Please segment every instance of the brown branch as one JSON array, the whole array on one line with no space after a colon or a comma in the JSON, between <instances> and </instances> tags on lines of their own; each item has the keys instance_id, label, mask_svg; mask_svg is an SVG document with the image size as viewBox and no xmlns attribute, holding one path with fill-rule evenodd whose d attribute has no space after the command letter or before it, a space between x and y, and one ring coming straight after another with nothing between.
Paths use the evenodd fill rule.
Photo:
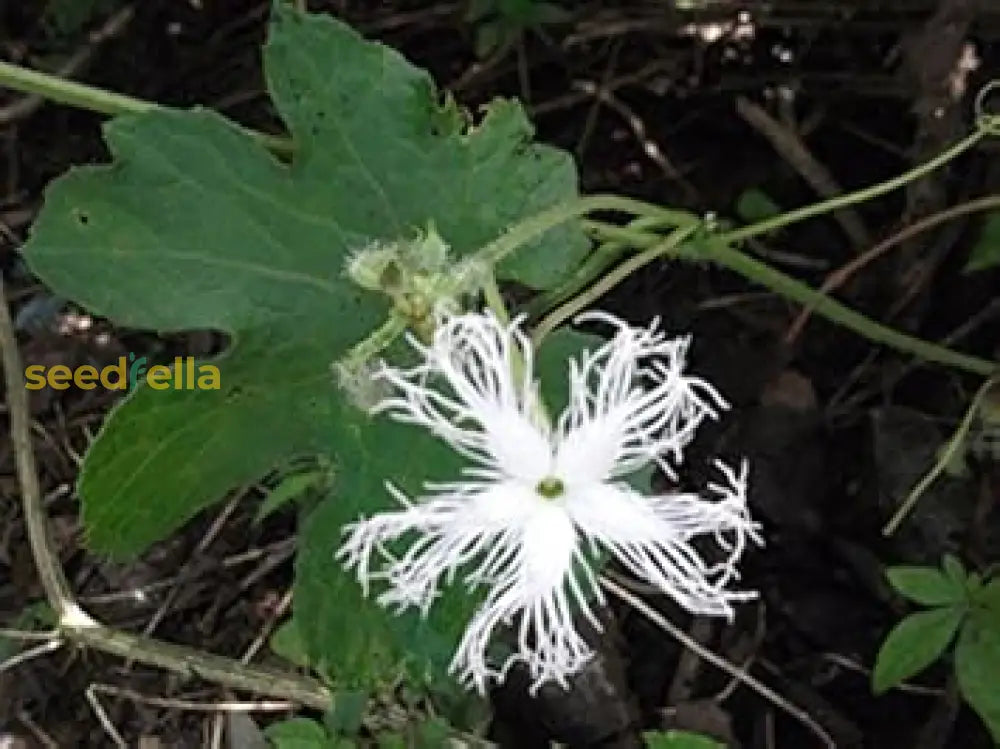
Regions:
<instances>
[{"instance_id":1,"label":"brown branch","mask_svg":"<svg viewBox=\"0 0 1000 749\"><path fill-rule=\"evenodd\" d=\"M600 581L601 586L641 613L653 623L677 639L681 644L704 660L751 689L766 700L807 727L827 748L836 749L836 744L826 730L804 710L791 703L755 677L736 666L707 648L691 637L684 631L609 576L601 576Z\"/></svg>"}]
</instances>

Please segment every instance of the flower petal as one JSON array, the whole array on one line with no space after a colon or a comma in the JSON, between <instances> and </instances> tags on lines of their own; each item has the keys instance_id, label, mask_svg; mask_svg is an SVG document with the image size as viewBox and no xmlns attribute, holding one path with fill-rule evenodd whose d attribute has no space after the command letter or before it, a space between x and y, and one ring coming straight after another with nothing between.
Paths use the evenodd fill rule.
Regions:
<instances>
[{"instance_id":1,"label":"flower petal","mask_svg":"<svg viewBox=\"0 0 1000 749\"><path fill-rule=\"evenodd\" d=\"M517 482L495 483L468 481L430 486L431 493L414 503L391 484L388 488L406 509L388 512L348 525L345 529L346 539L338 554L348 568L355 568L366 595L371 580L386 579L390 587L379 596L379 603L405 608L416 605L426 613L436 597L443 576L453 578L459 568L481 555L503 548L512 528L521 528L534 509L537 497ZM412 531L420 534L398 559L384 546ZM378 572L371 571L371 557L376 550L390 564Z\"/></svg>"},{"instance_id":2,"label":"flower petal","mask_svg":"<svg viewBox=\"0 0 1000 749\"><path fill-rule=\"evenodd\" d=\"M594 352L587 352L570 367L570 404L559 421L556 466L556 475L583 485L625 476L655 462L669 475L673 470L665 457L680 462L683 450L704 418L716 418L718 410L727 405L715 389L702 379L683 375L689 341L685 338L667 339L654 322L646 329L630 327L608 315L592 312L587 316L617 325L618 330L614 337Z\"/></svg>"},{"instance_id":3,"label":"flower petal","mask_svg":"<svg viewBox=\"0 0 1000 749\"><path fill-rule=\"evenodd\" d=\"M573 524L563 508L558 503L542 501L521 529L516 542L517 548L494 582L489 594L470 622L455 655L452 666L462 680L484 693L489 679L502 679L515 663L525 663L532 681L532 691L551 679L566 687L566 677L578 671L591 657L592 651L574 625L574 603L590 613L572 568L574 560L584 563ZM497 628L505 624L515 625L517 632L517 649L504 660L499 669L491 667L487 651Z\"/></svg>"},{"instance_id":4,"label":"flower petal","mask_svg":"<svg viewBox=\"0 0 1000 749\"><path fill-rule=\"evenodd\" d=\"M567 497L567 509L582 534L611 551L633 575L657 587L691 613L732 617L732 602L755 597L754 592L728 591L724 586L737 577L736 564L745 549L747 539L760 543L758 526L749 519L745 503L745 472L739 475L729 472L730 487L712 485L725 496L719 501L706 500L696 495L677 494L646 498L623 485L591 485L569 493ZM692 541L701 536L714 537L725 559L715 564L707 563Z\"/></svg>"},{"instance_id":5,"label":"flower petal","mask_svg":"<svg viewBox=\"0 0 1000 749\"><path fill-rule=\"evenodd\" d=\"M574 562L585 565L572 521L559 503L544 500L518 482L495 485L470 483L437 486L438 493L411 504L398 490L392 489L407 508L353 524L347 528L348 538L339 553L348 568L356 568L366 593L371 580L385 579L389 586L378 597L379 604L404 608L417 605L426 614L436 597L442 582L451 582L462 566L472 568L462 578L471 586L489 586L489 592L470 622L456 651L451 668L484 693L490 678L500 678L514 663L526 663L535 687L551 679L561 683L587 661L591 651L574 626L574 613L578 607L599 627L572 567ZM489 662L488 649L498 626L517 624L517 649L497 667ZM420 534L399 558L392 556L384 545L413 530ZM390 562L383 571L370 571L371 556L377 551ZM591 572L586 571L589 591L597 589Z\"/></svg>"},{"instance_id":6,"label":"flower petal","mask_svg":"<svg viewBox=\"0 0 1000 749\"><path fill-rule=\"evenodd\" d=\"M411 336L410 343L421 355L424 362L408 371L385 364L378 376L393 385L398 394L380 402L375 411L386 411L398 420L424 426L480 467L480 474L497 478L516 477L534 483L548 474L551 466L552 452L547 428L544 424L535 394L532 350L529 341L519 329L519 320L506 327L490 313L441 317L431 346L424 346ZM513 373L517 362L523 362L523 371L518 378ZM443 389L431 388L439 378Z\"/></svg>"}]
</instances>

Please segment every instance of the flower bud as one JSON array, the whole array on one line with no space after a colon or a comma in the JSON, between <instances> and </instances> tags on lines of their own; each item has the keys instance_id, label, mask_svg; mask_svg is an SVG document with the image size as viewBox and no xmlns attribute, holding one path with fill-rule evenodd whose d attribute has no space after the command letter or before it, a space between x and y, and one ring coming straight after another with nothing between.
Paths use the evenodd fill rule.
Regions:
<instances>
[{"instance_id":1,"label":"flower bud","mask_svg":"<svg viewBox=\"0 0 1000 749\"><path fill-rule=\"evenodd\" d=\"M392 294L399 290L404 282L403 271L400 265L399 250L396 244L381 244L374 242L354 254L348 260L346 270L348 277L362 288Z\"/></svg>"},{"instance_id":2,"label":"flower bud","mask_svg":"<svg viewBox=\"0 0 1000 749\"><path fill-rule=\"evenodd\" d=\"M419 233L416 239L405 244L403 252L406 264L418 273L435 275L445 272L450 252L450 248L437 231L433 221L428 221L426 231Z\"/></svg>"}]
</instances>

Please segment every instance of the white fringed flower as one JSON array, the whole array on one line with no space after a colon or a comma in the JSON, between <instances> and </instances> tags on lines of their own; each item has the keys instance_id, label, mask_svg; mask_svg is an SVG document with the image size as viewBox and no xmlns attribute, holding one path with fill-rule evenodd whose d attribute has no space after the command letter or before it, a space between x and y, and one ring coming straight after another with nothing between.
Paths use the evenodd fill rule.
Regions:
<instances>
[{"instance_id":1,"label":"white fringed flower","mask_svg":"<svg viewBox=\"0 0 1000 749\"><path fill-rule=\"evenodd\" d=\"M618 328L610 341L570 363L570 401L554 428L548 425L536 396L532 347L517 323L505 327L489 312L443 317L429 347L410 339L423 361L410 370L384 365L378 376L396 390L376 408L401 421L423 426L471 463L454 482L425 485L425 493L413 501L389 483L388 489L404 508L352 524L339 555L357 573L366 593L373 578L389 583L377 599L385 606L431 608L440 586L459 576L471 587L485 586L487 595L472 618L454 656L451 670L483 692L490 678L501 680L514 662L526 663L535 689L550 679L563 685L593 654L573 623L577 612L601 629L592 606L604 602L587 550L609 551L632 575L664 592L691 613L732 617L732 604L756 594L727 590L747 541L762 542L746 507L746 464L736 471L718 463L723 482L708 487L716 499L681 493L645 497L623 482L627 476L655 462L669 475L701 421L728 406L709 383L683 374L688 339L667 339L654 322L648 329L635 329L608 315L589 314ZM486 653L496 628L511 624L517 636L516 651L497 666ZM412 532L416 538L401 557L395 558L384 545ZM710 564L693 542L703 536L719 547ZM385 569L371 570L375 551L385 560Z\"/></svg>"}]
</instances>

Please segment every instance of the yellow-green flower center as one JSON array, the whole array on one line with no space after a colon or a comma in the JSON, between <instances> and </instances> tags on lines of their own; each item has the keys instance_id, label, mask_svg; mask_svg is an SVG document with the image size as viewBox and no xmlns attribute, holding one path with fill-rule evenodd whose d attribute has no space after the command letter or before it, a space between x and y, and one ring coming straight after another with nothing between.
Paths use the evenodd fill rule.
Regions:
<instances>
[{"instance_id":1,"label":"yellow-green flower center","mask_svg":"<svg viewBox=\"0 0 1000 749\"><path fill-rule=\"evenodd\" d=\"M536 487L536 492L543 497L547 499L554 499L562 495L565 490L565 486L562 480L556 477L549 476L540 480Z\"/></svg>"}]
</instances>

